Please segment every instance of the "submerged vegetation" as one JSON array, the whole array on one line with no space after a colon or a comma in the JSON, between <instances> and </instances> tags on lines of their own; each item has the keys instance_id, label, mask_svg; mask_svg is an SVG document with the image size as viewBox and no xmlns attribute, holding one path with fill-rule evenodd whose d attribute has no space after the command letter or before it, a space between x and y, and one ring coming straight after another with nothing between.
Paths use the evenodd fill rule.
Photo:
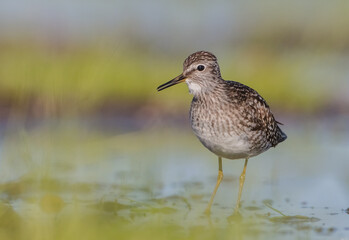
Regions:
<instances>
[{"instance_id":1,"label":"submerged vegetation","mask_svg":"<svg viewBox=\"0 0 349 240\"><path fill-rule=\"evenodd\" d=\"M92 131L88 125L69 125L65 124L49 123L47 125L26 129L18 124L16 130L8 130L2 144L0 173L3 180L0 184L0 239L22 239L26 238L41 239L172 239L270 239L302 237L341 236L345 233L346 221L337 220L347 218L347 213L335 207L319 207L317 201L301 202L296 198L305 200L299 189L293 190L286 183L279 180L294 177L300 181L306 180L306 175L279 166L275 173L271 165L288 162L290 166L302 164L302 158L296 156L292 163L279 155L292 156L292 151L301 152L308 137L301 143L290 140L290 148L280 148L281 153L273 151L266 157L251 160L251 168L248 172L242 207L243 219L231 219L238 183L238 176L241 165L241 161L224 161L225 175L210 217L203 213L215 182L216 163L208 152L201 151L201 147L187 131L178 129L157 131L146 131L115 135L99 131ZM327 167L321 158L311 157L307 159L310 171L305 169L307 175ZM346 147L334 149L340 154ZM315 168L310 163L318 162ZM264 166L263 176L260 170Z\"/></svg>"}]
</instances>

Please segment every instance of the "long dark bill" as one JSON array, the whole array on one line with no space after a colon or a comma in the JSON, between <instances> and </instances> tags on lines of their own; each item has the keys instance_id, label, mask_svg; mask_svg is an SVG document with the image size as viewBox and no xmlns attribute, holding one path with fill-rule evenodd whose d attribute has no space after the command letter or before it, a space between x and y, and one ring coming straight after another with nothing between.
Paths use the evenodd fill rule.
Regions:
<instances>
[{"instance_id":1,"label":"long dark bill","mask_svg":"<svg viewBox=\"0 0 349 240\"><path fill-rule=\"evenodd\" d=\"M156 89L159 91L161 91L167 88L177 84L185 81L186 79L187 78L182 75L184 74L180 74L180 75L173 79L161 85Z\"/></svg>"}]
</instances>

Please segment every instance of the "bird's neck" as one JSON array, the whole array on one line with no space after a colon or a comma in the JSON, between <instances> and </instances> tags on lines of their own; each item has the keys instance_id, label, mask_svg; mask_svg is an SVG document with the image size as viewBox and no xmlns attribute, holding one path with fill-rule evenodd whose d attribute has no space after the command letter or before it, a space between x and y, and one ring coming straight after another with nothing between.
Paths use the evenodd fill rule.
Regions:
<instances>
[{"instance_id":1,"label":"bird's neck","mask_svg":"<svg viewBox=\"0 0 349 240\"><path fill-rule=\"evenodd\" d=\"M189 90L189 91L193 96L198 98L207 97L210 95L215 95L218 90L223 88L221 86L225 84L223 79L219 78L215 78L215 79L203 81L199 79L187 79L186 82L188 86Z\"/></svg>"}]
</instances>

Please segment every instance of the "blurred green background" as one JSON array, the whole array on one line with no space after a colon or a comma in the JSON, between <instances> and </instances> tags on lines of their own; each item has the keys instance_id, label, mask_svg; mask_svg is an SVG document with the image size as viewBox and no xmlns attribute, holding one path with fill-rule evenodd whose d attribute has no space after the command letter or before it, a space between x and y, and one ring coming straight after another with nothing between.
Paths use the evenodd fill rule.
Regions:
<instances>
[{"instance_id":1,"label":"blurred green background","mask_svg":"<svg viewBox=\"0 0 349 240\"><path fill-rule=\"evenodd\" d=\"M0 198L0 239L93 239L97 238L156 239L214 239L218 238L277 239L281 236L293 239L297 236L308 239L332 237L339 238L348 236L349 180L345 170L348 166L349 120L349 2L343 1L224 1L151 1L69 0L56 1L32 0L0 1ZM283 128L289 137L286 142L251 161L243 196L247 221L231 224L226 219L231 212L237 192L237 180L242 168L241 161L224 161L226 179L219 190L212 219L203 218L202 214L215 182L217 168L216 157L203 148L190 131L188 114L191 98L185 84L157 93L156 87L181 73L183 60L190 54L199 50L212 51L218 58L223 78L241 82L257 90L268 102L277 119L285 124ZM287 221L267 207L271 204L290 216L302 215Z\"/></svg>"},{"instance_id":2,"label":"blurred green background","mask_svg":"<svg viewBox=\"0 0 349 240\"><path fill-rule=\"evenodd\" d=\"M198 50L208 50L217 55L225 78L240 81L257 89L274 107L286 112L306 112L313 113L330 109L341 110L347 109L348 69L349 21L346 15L349 7L345 1L336 1L331 3L312 1L305 3L298 1L248 3L237 1L229 3L204 1L204 2L175 3L152 1L145 3L114 1L54 1L48 2L39 0L28 3L24 1L3 1L0 12L1 30L0 37L1 59L0 72L1 96L6 105L16 102L16 106L40 108L37 104L49 102L64 112L71 110L95 111L108 104L160 105L166 107L169 101L179 108L187 108L188 93L179 88L167 92L166 97L157 94L154 90L157 85L173 77L181 71L183 61L191 53Z\"/></svg>"}]
</instances>

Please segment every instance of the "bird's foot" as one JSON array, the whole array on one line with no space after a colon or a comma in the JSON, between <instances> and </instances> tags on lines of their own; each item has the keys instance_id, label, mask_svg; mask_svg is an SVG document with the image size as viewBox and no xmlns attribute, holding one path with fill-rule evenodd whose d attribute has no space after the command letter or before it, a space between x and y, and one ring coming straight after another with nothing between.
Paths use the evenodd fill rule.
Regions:
<instances>
[{"instance_id":1,"label":"bird's foot","mask_svg":"<svg viewBox=\"0 0 349 240\"><path fill-rule=\"evenodd\" d=\"M204 213L206 216L210 216L211 215L211 211L210 208L206 208L204 212Z\"/></svg>"},{"instance_id":2,"label":"bird's foot","mask_svg":"<svg viewBox=\"0 0 349 240\"><path fill-rule=\"evenodd\" d=\"M229 216L228 219L229 222L238 222L242 221L243 218L239 210L240 209L235 209L232 215Z\"/></svg>"}]
</instances>

